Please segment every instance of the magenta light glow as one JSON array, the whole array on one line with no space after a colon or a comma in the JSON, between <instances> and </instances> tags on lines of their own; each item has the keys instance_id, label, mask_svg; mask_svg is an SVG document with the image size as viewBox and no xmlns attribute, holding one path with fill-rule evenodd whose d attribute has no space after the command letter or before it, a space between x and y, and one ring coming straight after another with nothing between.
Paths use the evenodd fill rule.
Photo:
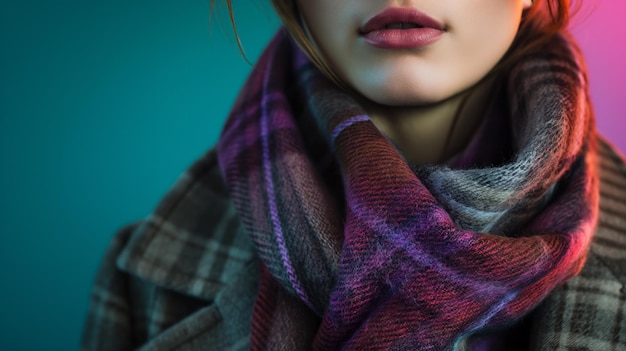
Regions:
<instances>
[{"instance_id":1,"label":"magenta light glow","mask_svg":"<svg viewBox=\"0 0 626 351\"><path fill-rule=\"evenodd\" d=\"M599 131L624 153L626 153L626 23L626 1L620 0L582 0L583 5L580 11L573 19L570 28L577 39L586 57L589 71L591 92L596 114Z\"/></svg>"}]
</instances>

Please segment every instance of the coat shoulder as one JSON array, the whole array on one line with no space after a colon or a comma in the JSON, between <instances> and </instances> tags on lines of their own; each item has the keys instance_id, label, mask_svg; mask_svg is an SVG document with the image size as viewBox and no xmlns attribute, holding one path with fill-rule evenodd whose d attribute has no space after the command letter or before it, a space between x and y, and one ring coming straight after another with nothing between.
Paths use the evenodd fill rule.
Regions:
<instances>
[{"instance_id":1,"label":"coat shoulder","mask_svg":"<svg viewBox=\"0 0 626 351\"><path fill-rule=\"evenodd\" d=\"M600 198L598 225L591 248L591 254L597 256L599 260L605 264L622 284L626 284L626 163L622 154L604 138L599 138L598 145L599 164Z\"/></svg>"},{"instance_id":2,"label":"coat shoulder","mask_svg":"<svg viewBox=\"0 0 626 351\"><path fill-rule=\"evenodd\" d=\"M124 227L115 235L103 259L92 290L91 301L83 333L82 350L121 350L126 349L161 350L180 349L184 350L245 348L249 339L249 322L256 292L258 263L252 243L243 228L226 191L217 162L215 151L211 150L191 166L179 179L147 218Z\"/></svg>"},{"instance_id":3,"label":"coat shoulder","mask_svg":"<svg viewBox=\"0 0 626 351\"><path fill-rule=\"evenodd\" d=\"M626 165L623 155L604 138L600 137L598 143L600 194L599 220L586 263L579 275L571 279L561 287L555 290L532 314L531 350L588 350L592 351L615 350L626 350Z\"/></svg>"}]
</instances>

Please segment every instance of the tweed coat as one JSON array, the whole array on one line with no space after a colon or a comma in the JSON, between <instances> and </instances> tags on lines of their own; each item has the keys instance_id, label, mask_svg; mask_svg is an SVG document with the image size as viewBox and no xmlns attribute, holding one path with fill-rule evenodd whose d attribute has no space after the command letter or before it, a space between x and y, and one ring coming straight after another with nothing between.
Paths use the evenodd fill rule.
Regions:
<instances>
[{"instance_id":1,"label":"tweed coat","mask_svg":"<svg viewBox=\"0 0 626 351\"><path fill-rule=\"evenodd\" d=\"M81 346L82 350L241 350L249 348L250 321L256 296L258 260L253 247L240 222L223 183L214 150L210 150L184 173L148 218L126 226L115 236L98 272L92 295ZM599 137L600 209L599 221L586 264L581 273L556 290L526 318L529 328L528 350L569 350L626 351L626 165L623 158L610 144Z\"/></svg>"}]
</instances>

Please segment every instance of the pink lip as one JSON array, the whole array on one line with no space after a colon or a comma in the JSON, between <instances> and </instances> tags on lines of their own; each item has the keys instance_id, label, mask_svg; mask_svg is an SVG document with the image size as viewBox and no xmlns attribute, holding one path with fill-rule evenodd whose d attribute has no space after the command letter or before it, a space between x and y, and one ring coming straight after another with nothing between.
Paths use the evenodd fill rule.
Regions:
<instances>
[{"instance_id":1,"label":"pink lip","mask_svg":"<svg viewBox=\"0 0 626 351\"><path fill-rule=\"evenodd\" d=\"M434 42L442 36L446 31L443 24L414 8L400 8L397 7L385 9L366 21L364 25L359 29L359 35L364 38L367 43L378 48L391 49L403 49L420 48L428 45ZM401 23L419 26L415 28L385 28L385 26Z\"/></svg>"}]
</instances>

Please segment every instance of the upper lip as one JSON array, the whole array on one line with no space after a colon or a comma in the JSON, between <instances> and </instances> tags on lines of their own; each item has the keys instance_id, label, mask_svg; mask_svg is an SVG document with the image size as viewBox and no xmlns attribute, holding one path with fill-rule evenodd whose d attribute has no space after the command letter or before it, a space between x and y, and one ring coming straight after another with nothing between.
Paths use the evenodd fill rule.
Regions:
<instances>
[{"instance_id":1,"label":"upper lip","mask_svg":"<svg viewBox=\"0 0 626 351\"><path fill-rule=\"evenodd\" d=\"M421 27L432 28L444 31L445 29L444 25L426 14L414 8L393 7L385 9L375 15L366 21L359 29L360 34L364 34L381 29L386 26L392 24L410 24L417 25Z\"/></svg>"}]
</instances>

